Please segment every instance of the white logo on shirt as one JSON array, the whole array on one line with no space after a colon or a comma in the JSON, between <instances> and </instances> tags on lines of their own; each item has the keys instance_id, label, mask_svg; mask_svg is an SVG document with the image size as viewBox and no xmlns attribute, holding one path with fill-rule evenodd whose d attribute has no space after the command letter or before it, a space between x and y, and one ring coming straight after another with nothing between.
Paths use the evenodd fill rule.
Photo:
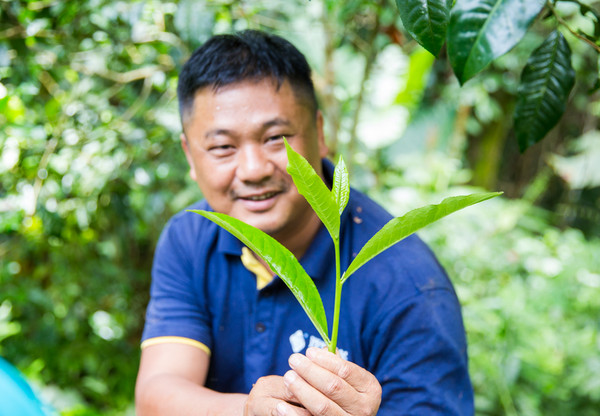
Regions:
<instances>
[{"instance_id":1,"label":"white logo on shirt","mask_svg":"<svg viewBox=\"0 0 600 416\"><path fill-rule=\"evenodd\" d=\"M327 347L325 343L322 339L308 334L299 329L289 336L289 339L293 353L298 353L302 351L307 345L306 341L308 338L308 347L322 348ZM348 360L348 351L338 348L339 353L343 359Z\"/></svg>"}]
</instances>

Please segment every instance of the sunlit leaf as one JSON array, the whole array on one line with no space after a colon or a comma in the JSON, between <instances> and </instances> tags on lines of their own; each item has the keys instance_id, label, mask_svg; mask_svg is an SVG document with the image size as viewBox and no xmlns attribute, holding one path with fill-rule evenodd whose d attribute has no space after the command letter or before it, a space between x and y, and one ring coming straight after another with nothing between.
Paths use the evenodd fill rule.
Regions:
<instances>
[{"instance_id":1,"label":"sunlit leaf","mask_svg":"<svg viewBox=\"0 0 600 416\"><path fill-rule=\"evenodd\" d=\"M260 230L225 214L199 210L188 210L205 217L231 233L241 241L268 264L272 271L276 273L292 292L323 339L329 343L326 317L322 301L316 286L293 254L285 247L276 240Z\"/></svg>"},{"instance_id":2,"label":"sunlit leaf","mask_svg":"<svg viewBox=\"0 0 600 416\"><path fill-rule=\"evenodd\" d=\"M426 206L412 210L403 216L392 219L367 242L351 263L343 276L342 281L343 282L358 269L371 259L393 245L424 227L450 214L459 210L502 194L501 192L493 192L451 197L445 199L439 204Z\"/></svg>"},{"instance_id":3,"label":"sunlit leaf","mask_svg":"<svg viewBox=\"0 0 600 416\"><path fill-rule=\"evenodd\" d=\"M339 235L340 219L337 205L331 193L323 181L318 175L308 161L301 155L293 150L286 139L285 143L288 159L287 171L291 176L298 190L306 199L323 223L334 240L339 240Z\"/></svg>"},{"instance_id":4,"label":"sunlit leaf","mask_svg":"<svg viewBox=\"0 0 600 416\"><path fill-rule=\"evenodd\" d=\"M339 161L335 168L334 173L333 189L332 192L334 196L338 209L340 215L342 214L349 200L350 189L349 182L348 171L346 166L341 155L340 156Z\"/></svg>"},{"instance_id":5,"label":"sunlit leaf","mask_svg":"<svg viewBox=\"0 0 600 416\"><path fill-rule=\"evenodd\" d=\"M571 50L563 35L557 31L553 31L540 47L532 53L522 73L515 111L515 131L521 152L542 139L558 122L564 112L567 99L575 81L575 72L571 65Z\"/></svg>"},{"instance_id":6,"label":"sunlit leaf","mask_svg":"<svg viewBox=\"0 0 600 416\"><path fill-rule=\"evenodd\" d=\"M395 103L400 104L408 109L412 115L416 114L422 99L423 94L426 88L435 59L436 58L422 48L416 48L410 55L408 69L405 79L406 83L395 99Z\"/></svg>"},{"instance_id":7,"label":"sunlit leaf","mask_svg":"<svg viewBox=\"0 0 600 416\"><path fill-rule=\"evenodd\" d=\"M449 11L453 0L396 0L397 5L401 19L406 29L414 39L432 54L436 56L439 54L445 40L447 27L449 18Z\"/></svg>"},{"instance_id":8,"label":"sunlit leaf","mask_svg":"<svg viewBox=\"0 0 600 416\"><path fill-rule=\"evenodd\" d=\"M463 83L485 68L490 62L509 51L522 39L530 25L545 5L545 0L458 0L452 9L448 29L448 42L447 46L450 63L459 81Z\"/></svg>"}]
</instances>

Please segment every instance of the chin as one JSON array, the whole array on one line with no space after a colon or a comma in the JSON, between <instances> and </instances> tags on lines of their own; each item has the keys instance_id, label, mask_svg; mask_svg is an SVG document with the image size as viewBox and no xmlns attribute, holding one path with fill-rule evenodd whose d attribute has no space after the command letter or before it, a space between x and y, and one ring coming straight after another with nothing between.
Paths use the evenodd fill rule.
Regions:
<instances>
[{"instance_id":1,"label":"chin","mask_svg":"<svg viewBox=\"0 0 600 416\"><path fill-rule=\"evenodd\" d=\"M259 221L260 222L249 222L250 225L252 225L257 228L269 235L272 236L278 232L279 230L280 232L280 227L279 227L274 224L270 224L272 223L265 224Z\"/></svg>"}]
</instances>

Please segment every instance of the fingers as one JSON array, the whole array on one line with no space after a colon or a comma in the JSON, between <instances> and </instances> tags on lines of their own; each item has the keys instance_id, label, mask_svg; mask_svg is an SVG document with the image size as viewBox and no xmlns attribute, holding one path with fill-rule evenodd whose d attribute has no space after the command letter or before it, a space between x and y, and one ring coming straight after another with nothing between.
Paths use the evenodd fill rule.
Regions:
<instances>
[{"instance_id":1,"label":"fingers","mask_svg":"<svg viewBox=\"0 0 600 416\"><path fill-rule=\"evenodd\" d=\"M307 409L300 407L287 403L280 401L276 406L276 412L273 416L312 416L310 412Z\"/></svg>"},{"instance_id":2,"label":"fingers","mask_svg":"<svg viewBox=\"0 0 600 416\"><path fill-rule=\"evenodd\" d=\"M284 376L284 382L287 387L313 416L332 416L345 415L347 414L335 401L328 397L306 381L293 370L289 370Z\"/></svg>"},{"instance_id":3,"label":"fingers","mask_svg":"<svg viewBox=\"0 0 600 416\"><path fill-rule=\"evenodd\" d=\"M288 372L284 378L284 383L289 385L295 375L299 374L303 380L336 403L344 403L358 394L357 390L352 386L342 377L334 371L331 370L314 362L307 357L300 354L293 354L289 360L290 367L297 372ZM303 402L303 397L297 396L300 401Z\"/></svg>"},{"instance_id":4,"label":"fingers","mask_svg":"<svg viewBox=\"0 0 600 416\"><path fill-rule=\"evenodd\" d=\"M375 381L375 377L361 367L349 361L344 360L338 355L333 354L325 349L309 348L306 352L306 356L313 362L321 367L330 371L346 381L351 386L358 391L362 392L371 387L370 384Z\"/></svg>"},{"instance_id":5,"label":"fingers","mask_svg":"<svg viewBox=\"0 0 600 416\"><path fill-rule=\"evenodd\" d=\"M324 350L309 348L305 356L298 354L293 354L290 358L289 362L293 371L289 371L284 377L284 383L302 405L314 415L375 415L381 400L381 386L373 375L361 367Z\"/></svg>"},{"instance_id":6,"label":"fingers","mask_svg":"<svg viewBox=\"0 0 600 416\"><path fill-rule=\"evenodd\" d=\"M249 395L244 408L244 416L310 416L310 412L298 405L298 401L285 385L281 376L267 376L259 379L254 385Z\"/></svg>"}]
</instances>

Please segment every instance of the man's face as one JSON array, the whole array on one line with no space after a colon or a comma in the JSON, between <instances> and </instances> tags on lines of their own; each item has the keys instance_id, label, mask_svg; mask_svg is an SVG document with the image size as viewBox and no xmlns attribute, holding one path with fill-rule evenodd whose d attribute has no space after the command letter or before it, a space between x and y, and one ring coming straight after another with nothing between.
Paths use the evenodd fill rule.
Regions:
<instances>
[{"instance_id":1,"label":"man's face","mask_svg":"<svg viewBox=\"0 0 600 416\"><path fill-rule=\"evenodd\" d=\"M282 242L300 232L308 220L314 222L315 214L298 191L286 170L287 158L283 137L287 139L290 145L307 159L322 177L321 160L327 153L322 131L322 116L313 114L307 104L296 96L290 84L286 81L277 89L274 80L266 79L259 82L246 81L222 87L216 91L210 87L199 90L196 94L192 111L185 119L182 144L191 168L190 175L198 184L208 202L215 211L227 214L252 225L277 238Z\"/></svg>"}]
</instances>

